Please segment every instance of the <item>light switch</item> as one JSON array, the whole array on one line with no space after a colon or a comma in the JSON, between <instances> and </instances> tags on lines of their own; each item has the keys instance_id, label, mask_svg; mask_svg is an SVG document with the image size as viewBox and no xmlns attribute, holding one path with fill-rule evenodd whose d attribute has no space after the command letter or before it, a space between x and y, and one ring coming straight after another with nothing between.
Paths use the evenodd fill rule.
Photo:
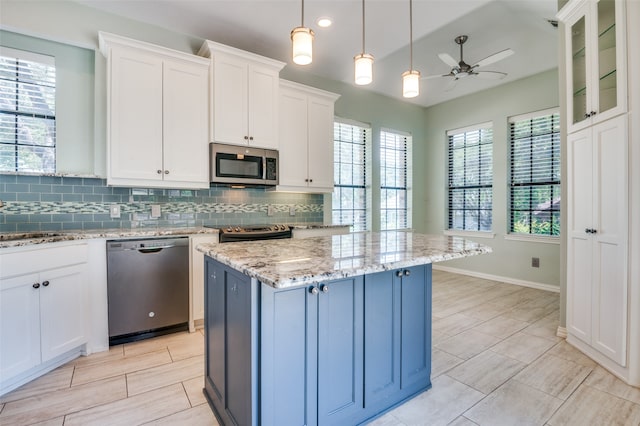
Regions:
<instances>
[{"instance_id":1,"label":"light switch","mask_svg":"<svg viewBox=\"0 0 640 426\"><path fill-rule=\"evenodd\" d=\"M290 206L289 212L290 216L295 216L295 211L296 213L295 206Z\"/></svg>"},{"instance_id":2,"label":"light switch","mask_svg":"<svg viewBox=\"0 0 640 426\"><path fill-rule=\"evenodd\" d=\"M151 218L159 218L161 215L161 206L159 205L151 205Z\"/></svg>"},{"instance_id":3,"label":"light switch","mask_svg":"<svg viewBox=\"0 0 640 426\"><path fill-rule=\"evenodd\" d=\"M269 216L273 216L274 212L274 207L271 205L269 205L267 209L267 215Z\"/></svg>"}]
</instances>

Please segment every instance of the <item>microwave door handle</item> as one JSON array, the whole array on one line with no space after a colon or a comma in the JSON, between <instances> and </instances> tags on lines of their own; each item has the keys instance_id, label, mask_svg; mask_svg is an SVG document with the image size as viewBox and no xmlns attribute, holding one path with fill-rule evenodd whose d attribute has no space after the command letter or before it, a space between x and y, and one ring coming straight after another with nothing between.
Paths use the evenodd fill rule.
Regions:
<instances>
[{"instance_id":1,"label":"microwave door handle","mask_svg":"<svg viewBox=\"0 0 640 426\"><path fill-rule=\"evenodd\" d=\"M266 175L267 165L266 167L267 160L266 156L263 156L262 159L262 180L266 180Z\"/></svg>"}]
</instances>

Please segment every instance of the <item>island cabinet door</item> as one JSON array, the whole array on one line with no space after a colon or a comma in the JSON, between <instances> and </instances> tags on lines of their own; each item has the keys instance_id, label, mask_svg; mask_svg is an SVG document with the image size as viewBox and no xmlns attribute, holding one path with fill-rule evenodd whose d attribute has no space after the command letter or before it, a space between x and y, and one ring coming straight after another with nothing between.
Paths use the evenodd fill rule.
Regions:
<instances>
[{"instance_id":1,"label":"island cabinet door","mask_svg":"<svg viewBox=\"0 0 640 426\"><path fill-rule=\"evenodd\" d=\"M401 389L410 391L422 389L426 386L430 386L431 362L431 307L432 301L431 264L408 268L403 270L402 278L401 299Z\"/></svg>"},{"instance_id":2,"label":"island cabinet door","mask_svg":"<svg viewBox=\"0 0 640 426\"><path fill-rule=\"evenodd\" d=\"M299 426L317 426L317 376L318 296L310 291L318 292L317 288L307 286L288 289L277 289L262 283L261 294L260 397L260 415L261 425L266 426L294 425Z\"/></svg>"},{"instance_id":3,"label":"island cabinet door","mask_svg":"<svg viewBox=\"0 0 640 426\"><path fill-rule=\"evenodd\" d=\"M364 385L365 408L369 409L376 406L397 394L400 389L400 347L401 325L400 321L401 299L401 278L395 278L396 271L386 271L365 276L364 293L364 372L365 376Z\"/></svg>"},{"instance_id":4,"label":"island cabinet door","mask_svg":"<svg viewBox=\"0 0 640 426\"><path fill-rule=\"evenodd\" d=\"M359 423L363 413L363 277L359 276L325 283L319 286L318 305L318 425L345 425Z\"/></svg>"}]
</instances>

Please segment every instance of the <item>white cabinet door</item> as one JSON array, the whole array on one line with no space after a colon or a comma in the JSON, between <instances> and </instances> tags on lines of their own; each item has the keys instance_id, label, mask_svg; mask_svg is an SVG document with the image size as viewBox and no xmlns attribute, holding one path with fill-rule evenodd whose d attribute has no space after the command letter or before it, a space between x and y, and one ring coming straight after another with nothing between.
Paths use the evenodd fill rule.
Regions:
<instances>
[{"instance_id":1,"label":"white cabinet door","mask_svg":"<svg viewBox=\"0 0 640 426\"><path fill-rule=\"evenodd\" d=\"M217 142L236 144L246 144L248 140L248 126L247 122L248 116L248 66L247 62L229 55L216 54L214 58L213 85L213 94L214 122L212 126L213 130L213 140Z\"/></svg>"},{"instance_id":2,"label":"white cabinet door","mask_svg":"<svg viewBox=\"0 0 640 426\"><path fill-rule=\"evenodd\" d=\"M334 102L323 99L310 96L308 100L308 167L309 187L325 192L332 192L334 184L334 152L333 131L334 109Z\"/></svg>"},{"instance_id":3,"label":"white cabinet door","mask_svg":"<svg viewBox=\"0 0 640 426\"><path fill-rule=\"evenodd\" d=\"M129 179L162 180L162 121L163 117L162 106L162 60L156 56L132 49L119 47L111 49L109 103L108 183L112 183L113 179Z\"/></svg>"},{"instance_id":4,"label":"white cabinet door","mask_svg":"<svg viewBox=\"0 0 640 426\"><path fill-rule=\"evenodd\" d=\"M248 71L248 126L249 144L250 146L274 149L279 149L278 130L278 119L279 113L278 108L279 76L278 72L270 68L261 67L256 65L250 65Z\"/></svg>"},{"instance_id":5,"label":"white cabinet door","mask_svg":"<svg viewBox=\"0 0 640 426\"><path fill-rule=\"evenodd\" d=\"M570 133L607 120L627 111L625 4L623 0L598 0L594 1L571 1L558 15L560 20L565 23L565 35L567 91L568 131Z\"/></svg>"},{"instance_id":6,"label":"white cabinet door","mask_svg":"<svg viewBox=\"0 0 640 426\"><path fill-rule=\"evenodd\" d=\"M622 366L626 366L627 294L627 196L627 116L619 116L568 136L568 192L568 225L569 233L567 253L567 321L568 332L596 349Z\"/></svg>"},{"instance_id":7,"label":"white cabinet door","mask_svg":"<svg viewBox=\"0 0 640 426\"><path fill-rule=\"evenodd\" d=\"M207 68L178 61L165 60L163 65L164 69L163 98L162 106L163 110L163 136L164 180L193 184L200 182L203 187L208 187L208 140L207 136L208 122L207 106L208 102L207 90L208 78Z\"/></svg>"},{"instance_id":8,"label":"white cabinet door","mask_svg":"<svg viewBox=\"0 0 640 426\"><path fill-rule=\"evenodd\" d=\"M33 288L34 284L40 285L38 274L30 274L14 278L4 279L0 282L0 383L26 371L40 363L40 328L39 305L39 288Z\"/></svg>"},{"instance_id":9,"label":"white cabinet door","mask_svg":"<svg viewBox=\"0 0 640 426\"><path fill-rule=\"evenodd\" d=\"M306 187L308 182L308 139L307 96L299 91L282 88L280 96L280 122L279 185L283 186Z\"/></svg>"},{"instance_id":10,"label":"white cabinet door","mask_svg":"<svg viewBox=\"0 0 640 426\"><path fill-rule=\"evenodd\" d=\"M86 268L86 264L81 264L40 273L41 281L41 286L39 290L40 300L41 335L41 345L42 363L85 343L88 338L87 332L88 304L88 286Z\"/></svg>"}]
</instances>

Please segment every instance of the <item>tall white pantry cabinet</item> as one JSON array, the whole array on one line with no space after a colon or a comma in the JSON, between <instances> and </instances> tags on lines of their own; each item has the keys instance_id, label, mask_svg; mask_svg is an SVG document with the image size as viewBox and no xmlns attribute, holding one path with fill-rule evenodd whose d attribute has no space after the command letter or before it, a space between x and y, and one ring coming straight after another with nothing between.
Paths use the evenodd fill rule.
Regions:
<instances>
[{"instance_id":1,"label":"tall white pantry cabinet","mask_svg":"<svg viewBox=\"0 0 640 426\"><path fill-rule=\"evenodd\" d=\"M630 385L640 386L640 169L640 72L640 27L640 2L633 0L570 0L557 15L564 30L564 44L561 48L565 58L564 82L566 87L564 131L566 135L566 203L567 296L566 317L567 340Z\"/></svg>"}]
</instances>

